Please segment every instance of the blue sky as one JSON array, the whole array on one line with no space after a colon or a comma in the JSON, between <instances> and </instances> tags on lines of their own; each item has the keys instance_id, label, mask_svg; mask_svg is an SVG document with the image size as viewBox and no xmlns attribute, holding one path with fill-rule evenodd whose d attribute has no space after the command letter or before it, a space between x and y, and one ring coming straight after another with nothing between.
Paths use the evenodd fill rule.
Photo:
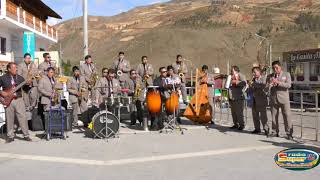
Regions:
<instances>
[{"instance_id":1,"label":"blue sky","mask_svg":"<svg viewBox=\"0 0 320 180\"><path fill-rule=\"evenodd\" d=\"M88 7L89 15L110 16L118 14L129 10L135 7L145 5L168 1L169 0L88 0ZM62 21L70 19L82 15L82 4L83 0L41 0L45 3L63 17ZM60 22L60 20L52 19L52 18L48 20L49 25L50 24L55 24L59 22Z\"/></svg>"}]
</instances>

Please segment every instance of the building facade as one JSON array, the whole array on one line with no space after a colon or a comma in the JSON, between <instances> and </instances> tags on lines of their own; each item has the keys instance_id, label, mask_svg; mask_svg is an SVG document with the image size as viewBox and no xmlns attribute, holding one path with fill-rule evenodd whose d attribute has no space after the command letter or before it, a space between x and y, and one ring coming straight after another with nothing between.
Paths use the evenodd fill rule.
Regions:
<instances>
[{"instance_id":1,"label":"building facade","mask_svg":"<svg viewBox=\"0 0 320 180\"><path fill-rule=\"evenodd\" d=\"M52 44L58 42L58 33L54 27L48 25L46 21L47 21L48 17L52 17L61 19L61 17L49 7L40 0L1 0L0 9L0 51L0 68L2 68L9 62L13 61L18 63L22 61L23 53L23 32L33 32L35 35L35 51L45 50Z\"/></svg>"}]
</instances>

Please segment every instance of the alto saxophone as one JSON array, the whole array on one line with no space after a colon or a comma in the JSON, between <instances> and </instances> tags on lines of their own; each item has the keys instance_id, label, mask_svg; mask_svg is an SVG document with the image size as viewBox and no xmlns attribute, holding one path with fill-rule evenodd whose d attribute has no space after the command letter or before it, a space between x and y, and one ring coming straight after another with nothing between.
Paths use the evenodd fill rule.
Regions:
<instances>
[{"instance_id":1,"label":"alto saxophone","mask_svg":"<svg viewBox=\"0 0 320 180\"><path fill-rule=\"evenodd\" d=\"M89 85L91 89L94 88L99 78L99 76L96 72L92 72L91 77L90 75L90 80Z\"/></svg>"},{"instance_id":2,"label":"alto saxophone","mask_svg":"<svg viewBox=\"0 0 320 180\"><path fill-rule=\"evenodd\" d=\"M133 100L133 102L136 102L140 96L141 95L141 91L142 91L140 83L137 83L136 86L134 93Z\"/></svg>"},{"instance_id":3,"label":"alto saxophone","mask_svg":"<svg viewBox=\"0 0 320 180\"><path fill-rule=\"evenodd\" d=\"M80 83L79 94L78 99L79 105L81 103L83 99L84 93L86 93L87 90L84 85Z\"/></svg>"},{"instance_id":4,"label":"alto saxophone","mask_svg":"<svg viewBox=\"0 0 320 180\"><path fill-rule=\"evenodd\" d=\"M58 89L54 89L53 93L52 104L53 106L59 104L60 93Z\"/></svg>"}]
</instances>

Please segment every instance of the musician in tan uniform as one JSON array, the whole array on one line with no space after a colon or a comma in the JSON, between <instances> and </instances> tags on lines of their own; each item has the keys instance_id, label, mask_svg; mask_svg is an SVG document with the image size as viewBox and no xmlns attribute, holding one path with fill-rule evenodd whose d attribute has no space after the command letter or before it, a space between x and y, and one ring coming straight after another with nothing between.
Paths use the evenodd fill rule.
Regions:
<instances>
[{"instance_id":1,"label":"musician in tan uniform","mask_svg":"<svg viewBox=\"0 0 320 180\"><path fill-rule=\"evenodd\" d=\"M132 97L132 100L133 102L130 107L131 117L131 125L135 125L137 118L140 123L140 125L143 121L143 105L142 105L145 100L144 95L145 88L145 83L142 82L142 78L137 74L136 70L132 69L130 72L130 77L125 83L125 88L129 89L128 90L128 95Z\"/></svg>"},{"instance_id":2,"label":"musician in tan uniform","mask_svg":"<svg viewBox=\"0 0 320 180\"><path fill-rule=\"evenodd\" d=\"M181 91L184 103L187 104L188 104L187 98L186 83L186 78L185 78L188 72L187 66L184 61L183 63L183 59L182 55L177 55L176 60L176 62L172 64L172 65L174 69L174 73L180 75L178 76L182 75L181 80Z\"/></svg>"},{"instance_id":3,"label":"musician in tan uniform","mask_svg":"<svg viewBox=\"0 0 320 180\"><path fill-rule=\"evenodd\" d=\"M269 134L269 127L267 121L268 121L267 116L267 109L268 101L267 96L266 77L267 76L263 75L263 72L260 67L253 67L252 71L253 75L253 78L250 87L253 93L253 97L252 114L255 130L251 133L256 134L262 133L261 132L260 124L262 124L262 126L265 132L265 135L268 136Z\"/></svg>"},{"instance_id":4,"label":"musician in tan uniform","mask_svg":"<svg viewBox=\"0 0 320 180\"><path fill-rule=\"evenodd\" d=\"M83 112L87 111L88 107L87 108L88 94L88 85L83 76L80 76L80 71L78 67L76 66L75 65L72 69L73 73L73 77L69 80L67 84L69 95L69 100L72 105L73 113L73 125L75 126L79 125L77 124L78 120L78 115L83 113Z\"/></svg>"},{"instance_id":5,"label":"musician in tan uniform","mask_svg":"<svg viewBox=\"0 0 320 180\"><path fill-rule=\"evenodd\" d=\"M43 54L44 62L41 63L38 67L38 69L41 75L46 75L47 73L47 69L50 67L54 67L52 68L56 69L56 64L52 62L51 61L51 57L49 53L45 53Z\"/></svg>"},{"instance_id":6,"label":"musician in tan uniform","mask_svg":"<svg viewBox=\"0 0 320 180\"><path fill-rule=\"evenodd\" d=\"M244 75L240 73L239 67L237 66L232 66L231 69L231 77L232 75L231 85L229 89L229 102L231 106L231 111L234 125L230 128L233 129L237 129L241 131L245 128L244 115L245 94L247 92L245 92L247 85L246 79Z\"/></svg>"},{"instance_id":7,"label":"musician in tan uniform","mask_svg":"<svg viewBox=\"0 0 320 180\"><path fill-rule=\"evenodd\" d=\"M170 98L170 95L168 91L167 90L166 85L167 71L166 67L160 67L159 70L160 76L154 79L153 84L154 86L158 86L159 87L158 90L160 91L162 104L165 104L166 99ZM162 118L156 118L152 113L151 116L151 130L159 130L163 128L164 127L163 123Z\"/></svg>"},{"instance_id":8,"label":"musician in tan uniform","mask_svg":"<svg viewBox=\"0 0 320 180\"><path fill-rule=\"evenodd\" d=\"M291 87L291 78L290 73L282 71L281 63L279 61L275 61L272 63L272 67L274 71L275 72L268 77L268 81L270 86L270 102L272 117L272 135L275 136L279 137L279 122L278 118L279 114L279 110L280 108L283 116L286 134L288 139L292 140L293 138L292 133L293 135L293 127L291 119L290 103L289 94L289 90Z\"/></svg>"},{"instance_id":9,"label":"musician in tan uniform","mask_svg":"<svg viewBox=\"0 0 320 180\"><path fill-rule=\"evenodd\" d=\"M121 88L120 83L115 77L115 70L113 69L109 69L103 68L103 77L100 78L97 83L96 88L97 100L96 98L97 103L101 109L105 109L105 105L104 98L109 97L117 97L121 92Z\"/></svg>"},{"instance_id":10,"label":"musician in tan uniform","mask_svg":"<svg viewBox=\"0 0 320 180\"><path fill-rule=\"evenodd\" d=\"M96 95L94 89L95 86L97 82L92 82L95 79L93 78L97 73L97 71L95 65L93 63L92 57L91 55L87 55L86 57L85 55L85 63L81 64L80 66L80 70L81 76L83 76L84 77L86 82L87 82L90 93L90 97L89 97L92 101L97 97L95 97ZM95 80L97 81L97 79Z\"/></svg>"},{"instance_id":11,"label":"musician in tan uniform","mask_svg":"<svg viewBox=\"0 0 320 180\"><path fill-rule=\"evenodd\" d=\"M7 134L8 138L6 140L7 143L11 143L14 139L15 138L14 127L15 117L17 120L22 130L24 138L24 140L28 141L32 141L30 137L29 136L28 127L28 123L26 117L26 112L25 105L22 98L22 92L21 87L19 90L18 88L16 92L5 92L5 90L12 89L10 88L15 88L25 81L23 77L17 74L17 67L15 63L11 62L7 64L7 73L0 77L0 86L4 91L1 91L0 93L2 97L9 97L13 95L17 96L16 97L5 109L6 116Z\"/></svg>"},{"instance_id":12,"label":"musician in tan uniform","mask_svg":"<svg viewBox=\"0 0 320 180\"><path fill-rule=\"evenodd\" d=\"M116 71L117 77L117 78L120 82L121 87L124 87L126 79L130 78L129 77L129 71L131 70L130 63L130 62L125 59L124 52L119 52L119 54L118 59L113 62L112 68ZM120 76L118 75L121 74Z\"/></svg>"},{"instance_id":13,"label":"musician in tan uniform","mask_svg":"<svg viewBox=\"0 0 320 180\"><path fill-rule=\"evenodd\" d=\"M49 111L52 104L52 106L56 105L54 101L55 98L59 98L57 91L62 89L62 85L58 82L56 80L54 77L55 73L55 69L52 67L50 67L46 70L47 74L47 75L42 76L42 77L39 82L39 91L41 99L40 102L43 106L45 111Z\"/></svg>"},{"instance_id":14,"label":"musician in tan uniform","mask_svg":"<svg viewBox=\"0 0 320 180\"><path fill-rule=\"evenodd\" d=\"M22 94L23 98L26 108L27 111L32 111L33 108L36 107L38 99L38 84L36 79L33 79L32 82L30 82L29 86L24 86L23 88L23 92ZM25 53L27 54L24 54L24 62L20 63L18 66L17 74L21 76L25 79L29 79L37 75L38 73L38 69L34 63L32 61L31 56L29 53Z\"/></svg>"},{"instance_id":15,"label":"musician in tan uniform","mask_svg":"<svg viewBox=\"0 0 320 180\"><path fill-rule=\"evenodd\" d=\"M154 73L154 70L152 64L149 64L148 61L148 57L146 56L142 56L142 63L138 65L136 70L138 75L142 78L143 82L147 84L148 85L152 85L152 81L153 81L152 77Z\"/></svg>"}]
</instances>

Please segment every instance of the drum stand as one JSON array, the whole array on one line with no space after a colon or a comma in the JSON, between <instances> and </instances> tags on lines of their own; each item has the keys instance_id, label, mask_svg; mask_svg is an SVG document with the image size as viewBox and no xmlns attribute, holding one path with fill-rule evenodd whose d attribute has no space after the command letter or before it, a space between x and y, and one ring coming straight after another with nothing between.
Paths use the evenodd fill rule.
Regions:
<instances>
[{"instance_id":1,"label":"drum stand","mask_svg":"<svg viewBox=\"0 0 320 180\"><path fill-rule=\"evenodd\" d=\"M168 129L172 131L170 132L173 132L173 130L178 129L180 132L182 136L184 134L184 130L188 130L186 128L182 128L179 123L177 123L176 111L178 111L179 114L179 99L178 101L178 108L177 110L174 103L174 106L173 117L169 119L167 123L163 126L165 127L158 132L162 133L164 129L165 130L167 134L169 132ZM173 91L175 91L175 87L173 84Z\"/></svg>"}]
</instances>

